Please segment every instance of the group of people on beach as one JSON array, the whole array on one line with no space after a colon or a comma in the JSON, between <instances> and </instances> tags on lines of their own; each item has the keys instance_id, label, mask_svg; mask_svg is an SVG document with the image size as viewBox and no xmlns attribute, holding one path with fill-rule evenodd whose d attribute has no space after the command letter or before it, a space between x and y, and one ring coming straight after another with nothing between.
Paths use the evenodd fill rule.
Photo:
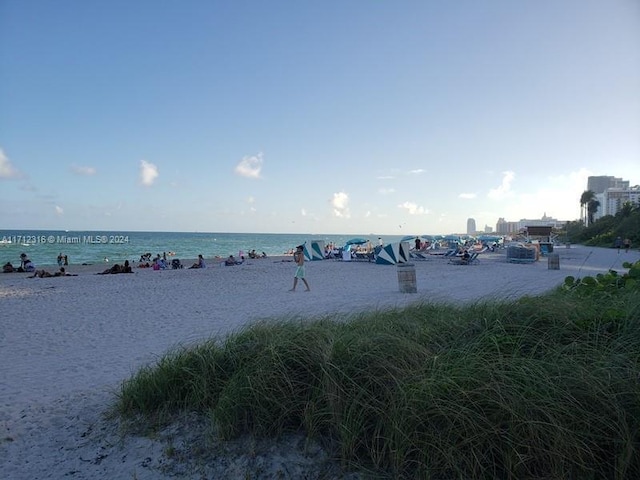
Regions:
<instances>
[{"instance_id":1,"label":"group of people on beach","mask_svg":"<svg viewBox=\"0 0 640 480\"><path fill-rule=\"evenodd\" d=\"M625 252L629 252L629 251L631 247L631 239L627 238L623 240L619 235L615 240L614 243L614 247L618 249L618 253L623 246L625 250Z\"/></svg>"},{"instance_id":2,"label":"group of people on beach","mask_svg":"<svg viewBox=\"0 0 640 480\"><path fill-rule=\"evenodd\" d=\"M73 276L77 276L77 274L73 274L67 273L64 267L60 267L58 271L51 273L43 269L41 270L36 270L33 275L26 278L46 278L50 277Z\"/></svg>"},{"instance_id":3,"label":"group of people on beach","mask_svg":"<svg viewBox=\"0 0 640 480\"><path fill-rule=\"evenodd\" d=\"M7 262L3 265L2 270L3 273L33 273L27 278L42 278L68 276L76 276L78 275L67 273L63 264L68 266L68 261L66 256L62 256L62 253L58 258L58 263L60 267L58 271L52 273L44 269L36 269L35 265L28 257L25 252L20 255L20 266L15 268L11 262ZM61 255L64 259L60 262Z\"/></svg>"},{"instance_id":4,"label":"group of people on beach","mask_svg":"<svg viewBox=\"0 0 640 480\"><path fill-rule=\"evenodd\" d=\"M107 274L132 273L133 273L132 269L128 260L125 260L124 265L114 264L111 268L106 269L102 272L96 273L102 275Z\"/></svg>"},{"instance_id":5,"label":"group of people on beach","mask_svg":"<svg viewBox=\"0 0 640 480\"><path fill-rule=\"evenodd\" d=\"M75 274L67 273L64 265L68 265L68 257L60 253L57 260L60 266L59 270L53 273L47 271L43 269L37 270L34 263L30 260L26 254L22 253L20 256L20 267L15 267L9 262L5 263L2 268L3 273L21 272L26 273L34 273L27 278L43 278L67 276L78 276ZM300 245L295 248L293 256L296 267L294 278L293 285L290 291L295 291L300 280L305 286L305 291L310 291L310 287L306 277L304 262L304 245ZM129 260L125 260L122 266L117 263L101 272L96 273L100 275L127 273L133 273ZM239 261L234 255L230 255L223 263L228 266L239 265L245 261L243 256ZM205 269L207 266L203 255L199 254L196 262L189 269ZM154 269L159 269L162 262L165 262L166 269L166 254L162 256L158 255L154 261ZM263 258L267 255L263 252L262 256L256 256L254 249L249 254L249 258Z\"/></svg>"},{"instance_id":6,"label":"group of people on beach","mask_svg":"<svg viewBox=\"0 0 640 480\"><path fill-rule=\"evenodd\" d=\"M62 252L57 256L57 263L59 267L66 266L70 265L69 264L68 257L65 253L64 256Z\"/></svg>"},{"instance_id":7,"label":"group of people on beach","mask_svg":"<svg viewBox=\"0 0 640 480\"><path fill-rule=\"evenodd\" d=\"M20 256L20 266L15 268L11 262L7 262L4 264L2 269L3 273L12 273L16 272L21 273L32 273L36 271L35 265L28 257L24 252Z\"/></svg>"}]
</instances>

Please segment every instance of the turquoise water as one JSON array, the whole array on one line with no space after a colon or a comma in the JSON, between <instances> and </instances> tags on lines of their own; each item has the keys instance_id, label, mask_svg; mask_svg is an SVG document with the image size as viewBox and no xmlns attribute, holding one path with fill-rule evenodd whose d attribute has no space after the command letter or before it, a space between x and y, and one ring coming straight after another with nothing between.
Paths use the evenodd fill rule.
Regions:
<instances>
[{"instance_id":1,"label":"turquoise water","mask_svg":"<svg viewBox=\"0 0 640 480\"><path fill-rule=\"evenodd\" d=\"M64 231L36 230L21 231L16 230L0 230L0 260L3 264L9 261L15 265L20 263L20 253L26 253L36 266L55 265L59 254L67 255L71 264L89 264L104 263L106 258L111 262L122 262L127 259L136 263L144 253L159 254L173 252L178 259L193 259L202 253L206 259L216 256L226 257L231 254L238 256L240 251L247 253L254 249L260 254L264 251L268 256L283 255L297 245L314 240L319 240L341 246L354 237L369 239L374 246L378 241L378 235L267 234L225 233L149 232ZM402 236L381 236L383 242L388 243L400 241Z\"/></svg>"}]
</instances>

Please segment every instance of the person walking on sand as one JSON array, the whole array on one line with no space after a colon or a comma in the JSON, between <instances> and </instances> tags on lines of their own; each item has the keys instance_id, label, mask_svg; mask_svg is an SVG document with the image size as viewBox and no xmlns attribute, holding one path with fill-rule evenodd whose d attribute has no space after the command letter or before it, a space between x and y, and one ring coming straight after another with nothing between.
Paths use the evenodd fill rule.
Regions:
<instances>
[{"instance_id":1,"label":"person walking on sand","mask_svg":"<svg viewBox=\"0 0 640 480\"><path fill-rule=\"evenodd\" d=\"M303 251L304 249L304 245L299 245L296 250L293 256L294 261L297 265L292 289L289 291L295 291L297 286L298 280L302 280L306 288L305 291L310 291L309 285L305 277L304 255Z\"/></svg>"}]
</instances>

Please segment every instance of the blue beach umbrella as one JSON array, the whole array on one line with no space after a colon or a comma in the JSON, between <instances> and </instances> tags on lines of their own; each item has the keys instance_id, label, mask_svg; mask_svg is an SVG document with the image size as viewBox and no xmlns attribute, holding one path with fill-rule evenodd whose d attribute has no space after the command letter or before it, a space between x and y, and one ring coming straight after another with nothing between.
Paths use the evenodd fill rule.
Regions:
<instances>
[{"instance_id":1,"label":"blue beach umbrella","mask_svg":"<svg viewBox=\"0 0 640 480\"><path fill-rule=\"evenodd\" d=\"M367 243L368 240L367 239L359 238L355 238L348 240L345 245L347 246L352 245L359 245Z\"/></svg>"},{"instance_id":2,"label":"blue beach umbrella","mask_svg":"<svg viewBox=\"0 0 640 480\"><path fill-rule=\"evenodd\" d=\"M420 237L417 235L410 235L403 237L401 240L401 242L407 242L405 241L415 240L413 239Z\"/></svg>"},{"instance_id":3,"label":"blue beach umbrella","mask_svg":"<svg viewBox=\"0 0 640 480\"><path fill-rule=\"evenodd\" d=\"M483 241L493 241L497 242L502 240L502 237L500 236L485 235L481 235L477 237L478 240Z\"/></svg>"}]
</instances>

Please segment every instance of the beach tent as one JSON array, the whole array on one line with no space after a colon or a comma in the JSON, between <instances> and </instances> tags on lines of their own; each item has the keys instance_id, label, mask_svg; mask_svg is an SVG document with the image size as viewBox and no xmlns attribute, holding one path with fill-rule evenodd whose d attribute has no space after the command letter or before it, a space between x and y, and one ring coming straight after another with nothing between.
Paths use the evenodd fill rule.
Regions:
<instances>
[{"instance_id":1,"label":"beach tent","mask_svg":"<svg viewBox=\"0 0 640 480\"><path fill-rule=\"evenodd\" d=\"M401 242L384 245L376 256L376 264L387 265L394 265L398 263L405 263L409 261L410 255L410 246L409 242Z\"/></svg>"},{"instance_id":2,"label":"beach tent","mask_svg":"<svg viewBox=\"0 0 640 480\"><path fill-rule=\"evenodd\" d=\"M304 253L305 259L312 261L317 260L324 260L324 241L320 240L312 240L309 244L305 243L304 246Z\"/></svg>"},{"instance_id":3,"label":"beach tent","mask_svg":"<svg viewBox=\"0 0 640 480\"><path fill-rule=\"evenodd\" d=\"M405 263L409 262L410 258L410 253L411 245L407 242L400 242L399 247L399 254L398 263Z\"/></svg>"}]
</instances>

